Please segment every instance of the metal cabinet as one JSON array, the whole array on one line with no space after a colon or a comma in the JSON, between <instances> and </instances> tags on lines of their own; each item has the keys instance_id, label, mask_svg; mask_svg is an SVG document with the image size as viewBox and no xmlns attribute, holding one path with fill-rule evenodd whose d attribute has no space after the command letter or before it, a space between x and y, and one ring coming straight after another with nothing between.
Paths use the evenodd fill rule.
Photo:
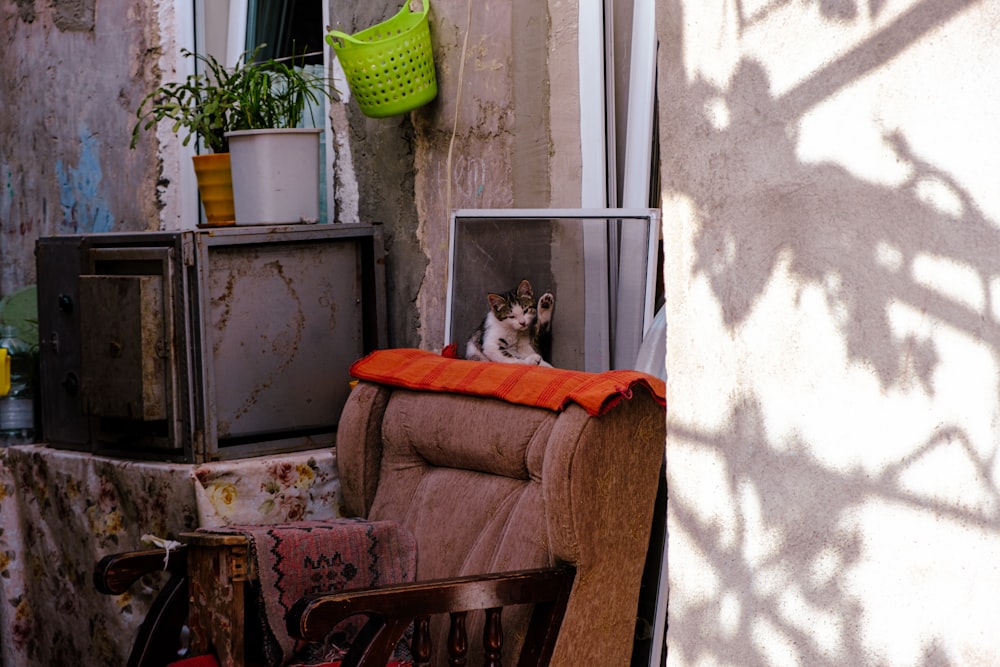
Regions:
<instances>
[{"instance_id":1,"label":"metal cabinet","mask_svg":"<svg viewBox=\"0 0 1000 667\"><path fill-rule=\"evenodd\" d=\"M122 457L201 462L332 445L339 415L349 392L349 365L369 351L386 345L384 262L381 229L378 225L321 224L201 229L195 231L98 234L46 237L37 241L42 435L50 446L91 451Z\"/></svg>"}]
</instances>

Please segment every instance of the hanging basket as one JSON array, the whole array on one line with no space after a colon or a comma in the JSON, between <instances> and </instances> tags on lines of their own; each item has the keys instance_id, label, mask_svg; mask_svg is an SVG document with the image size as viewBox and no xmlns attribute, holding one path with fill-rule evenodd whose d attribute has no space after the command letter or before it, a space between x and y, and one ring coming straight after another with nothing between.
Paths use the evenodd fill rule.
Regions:
<instances>
[{"instance_id":1,"label":"hanging basket","mask_svg":"<svg viewBox=\"0 0 1000 667\"><path fill-rule=\"evenodd\" d=\"M427 14L429 10L429 0L422 0L422 11L412 12L408 1L393 18L352 35L330 30L325 39L333 48L345 73L351 91L357 100L362 112L369 117L379 118L403 114L430 102L438 93Z\"/></svg>"}]
</instances>

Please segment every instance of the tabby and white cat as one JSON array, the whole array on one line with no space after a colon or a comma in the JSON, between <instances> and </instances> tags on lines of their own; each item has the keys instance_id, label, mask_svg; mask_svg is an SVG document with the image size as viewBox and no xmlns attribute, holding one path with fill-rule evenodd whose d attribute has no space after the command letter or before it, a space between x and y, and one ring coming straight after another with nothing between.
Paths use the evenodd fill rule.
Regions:
<instances>
[{"instance_id":1,"label":"tabby and white cat","mask_svg":"<svg viewBox=\"0 0 1000 667\"><path fill-rule=\"evenodd\" d=\"M529 280L522 280L516 288L503 294L489 293L487 297L490 308L483 321L467 342L465 357L471 360L536 365L551 367L543 358L543 353L547 355L551 337L551 318L554 305L554 296L548 292L542 295L536 303Z\"/></svg>"}]
</instances>

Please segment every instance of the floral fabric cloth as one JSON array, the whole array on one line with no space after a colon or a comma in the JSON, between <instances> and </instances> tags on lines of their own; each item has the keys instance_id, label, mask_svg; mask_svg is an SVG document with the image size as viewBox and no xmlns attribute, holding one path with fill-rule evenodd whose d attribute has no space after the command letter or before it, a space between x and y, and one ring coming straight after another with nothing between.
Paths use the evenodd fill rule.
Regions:
<instances>
[{"instance_id":1,"label":"floral fabric cloth","mask_svg":"<svg viewBox=\"0 0 1000 667\"><path fill-rule=\"evenodd\" d=\"M307 520L336 518L344 516L333 453L308 452L202 465L192 471L200 527L209 528L240 524L269 525Z\"/></svg>"},{"instance_id":2,"label":"floral fabric cloth","mask_svg":"<svg viewBox=\"0 0 1000 667\"><path fill-rule=\"evenodd\" d=\"M0 647L3 665L21 667L100 666L119 667L125 664L135 633L166 575L146 577L121 596L101 595L91 582L95 564L106 554L146 547L140 540L145 533L172 539L182 532L237 523L271 524L308 519L333 519L343 515L333 450L318 450L268 457L198 465L121 460L27 444L0 450Z\"/></svg>"}]
</instances>

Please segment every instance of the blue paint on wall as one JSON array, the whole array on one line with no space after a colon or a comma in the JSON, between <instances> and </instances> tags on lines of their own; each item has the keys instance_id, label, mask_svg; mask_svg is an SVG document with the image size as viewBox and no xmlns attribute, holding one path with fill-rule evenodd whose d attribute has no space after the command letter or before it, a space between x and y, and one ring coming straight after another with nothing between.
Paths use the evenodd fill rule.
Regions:
<instances>
[{"instance_id":1,"label":"blue paint on wall","mask_svg":"<svg viewBox=\"0 0 1000 667\"><path fill-rule=\"evenodd\" d=\"M102 179L102 174L98 152L98 140L85 125L80 125L79 136L81 147L78 167L65 168L61 159L57 161L55 169L60 191L60 204L63 210L64 224L69 224L75 231L83 233L112 231L113 225L113 217L105 200L99 193L99 186Z\"/></svg>"},{"instance_id":2,"label":"blue paint on wall","mask_svg":"<svg viewBox=\"0 0 1000 667\"><path fill-rule=\"evenodd\" d=\"M0 173L3 179L3 186L0 192L0 223L5 225L9 223L11 206L14 199L13 178L13 174L8 164L0 164Z\"/></svg>"}]
</instances>

